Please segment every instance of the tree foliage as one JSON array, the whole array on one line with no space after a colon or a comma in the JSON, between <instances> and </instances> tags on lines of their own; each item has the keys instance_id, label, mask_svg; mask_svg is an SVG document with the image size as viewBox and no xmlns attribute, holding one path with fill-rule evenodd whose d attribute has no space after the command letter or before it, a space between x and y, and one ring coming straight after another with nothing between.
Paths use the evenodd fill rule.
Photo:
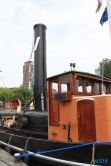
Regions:
<instances>
[{"instance_id":1,"label":"tree foliage","mask_svg":"<svg viewBox=\"0 0 111 166\"><path fill-rule=\"evenodd\" d=\"M22 85L20 87L12 89L4 88L0 88L0 101L7 101L5 102L10 101L12 101L17 99L20 100L22 105L26 104L32 97L32 90L31 90L26 87Z\"/></svg>"},{"instance_id":2,"label":"tree foliage","mask_svg":"<svg viewBox=\"0 0 111 166\"><path fill-rule=\"evenodd\" d=\"M107 78L109 78L111 81L111 59L108 59L107 58L103 59L103 60L99 62L99 67L98 67L100 71L100 74Z\"/></svg>"}]
</instances>

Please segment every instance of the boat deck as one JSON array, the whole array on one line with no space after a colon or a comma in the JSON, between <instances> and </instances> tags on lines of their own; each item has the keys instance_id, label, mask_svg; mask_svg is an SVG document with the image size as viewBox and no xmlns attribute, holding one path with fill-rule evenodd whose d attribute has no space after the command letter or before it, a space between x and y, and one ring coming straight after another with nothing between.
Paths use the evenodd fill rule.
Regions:
<instances>
[{"instance_id":1,"label":"boat deck","mask_svg":"<svg viewBox=\"0 0 111 166\"><path fill-rule=\"evenodd\" d=\"M1 111L0 109L0 114L3 116L11 116L11 117L17 114L17 109L5 109Z\"/></svg>"},{"instance_id":2,"label":"boat deck","mask_svg":"<svg viewBox=\"0 0 111 166\"><path fill-rule=\"evenodd\" d=\"M16 162L13 156L12 156L4 150L1 148L0 149L0 166L28 166L26 164L21 161L21 160Z\"/></svg>"}]
</instances>

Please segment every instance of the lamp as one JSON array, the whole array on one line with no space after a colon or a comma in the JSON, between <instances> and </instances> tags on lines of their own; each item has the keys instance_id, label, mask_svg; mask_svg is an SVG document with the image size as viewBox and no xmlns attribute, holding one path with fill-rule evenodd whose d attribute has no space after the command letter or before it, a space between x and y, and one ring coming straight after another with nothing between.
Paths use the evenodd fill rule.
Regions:
<instances>
[{"instance_id":1,"label":"lamp","mask_svg":"<svg viewBox=\"0 0 111 166\"><path fill-rule=\"evenodd\" d=\"M72 66L74 71L75 69L76 63L70 63L71 69L72 72Z\"/></svg>"}]
</instances>

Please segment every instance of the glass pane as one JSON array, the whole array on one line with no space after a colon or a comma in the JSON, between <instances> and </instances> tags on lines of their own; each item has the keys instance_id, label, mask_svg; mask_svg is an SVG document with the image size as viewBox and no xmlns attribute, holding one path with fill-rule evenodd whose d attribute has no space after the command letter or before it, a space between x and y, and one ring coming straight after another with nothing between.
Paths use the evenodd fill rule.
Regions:
<instances>
[{"instance_id":1,"label":"glass pane","mask_svg":"<svg viewBox=\"0 0 111 166\"><path fill-rule=\"evenodd\" d=\"M94 83L94 92L97 94L99 94L99 83Z\"/></svg>"},{"instance_id":2,"label":"glass pane","mask_svg":"<svg viewBox=\"0 0 111 166\"><path fill-rule=\"evenodd\" d=\"M110 95L111 93L111 83L108 88L109 92Z\"/></svg>"},{"instance_id":3,"label":"glass pane","mask_svg":"<svg viewBox=\"0 0 111 166\"><path fill-rule=\"evenodd\" d=\"M106 92L106 88L105 84L101 84L102 90L102 94L105 94Z\"/></svg>"},{"instance_id":4,"label":"glass pane","mask_svg":"<svg viewBox=\"0 0 111 166\"><path fill-rule=\"evenodd\" d=\"M91 93L92 89L91 88L91 80L87 79L86 80L86 91L87 93Z\"/></svg>"},{"instance_id":5,"label":"glass pane","mask_svg":"<svg viewBox=\"0 0 111 166\"><path fill-rule=\"evenodd\" d=\"M61 81L61 92L66 92L70 91L70 78L68 77L64 77L66 78L62 78Z\"/></svg>"},{"instance_id":6,"label":"glass pane","mask_svg":"<svg viewBox=\"0 0 111 166\"><path fill-rule=\"evenodd\" d=\"M83 92L83 81L81 77L77 77L79 78L76 78L76 91L79 92Z\"/></svg>"},{"instance_id":7,"label":"glass pane","mask_svg":"<svg viewBox=\"0 0 111 166\"><path fill-rule=\"evenodd\" d=\"M58 81L56 79L53 83L52 81L52 93L54 94L58 93Z\"/></svg>"}]
</instances>

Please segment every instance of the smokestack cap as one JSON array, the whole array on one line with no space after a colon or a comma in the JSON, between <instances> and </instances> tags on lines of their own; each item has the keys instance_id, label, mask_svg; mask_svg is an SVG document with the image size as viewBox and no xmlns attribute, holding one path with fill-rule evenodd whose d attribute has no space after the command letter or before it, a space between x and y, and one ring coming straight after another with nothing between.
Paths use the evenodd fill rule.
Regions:
<instances>
[{"instance_id":1,"label":"smokestack cap","mask_svg":"<svg viewBox=\"0 0 111 166\"><path fill-rule=\"evenodd\" d=\"M47 30L47 28L45 24L39 23L40 24L35 24L33 28L34 29L38 26L44 26Z\"/></svg>"}]
</instances>

